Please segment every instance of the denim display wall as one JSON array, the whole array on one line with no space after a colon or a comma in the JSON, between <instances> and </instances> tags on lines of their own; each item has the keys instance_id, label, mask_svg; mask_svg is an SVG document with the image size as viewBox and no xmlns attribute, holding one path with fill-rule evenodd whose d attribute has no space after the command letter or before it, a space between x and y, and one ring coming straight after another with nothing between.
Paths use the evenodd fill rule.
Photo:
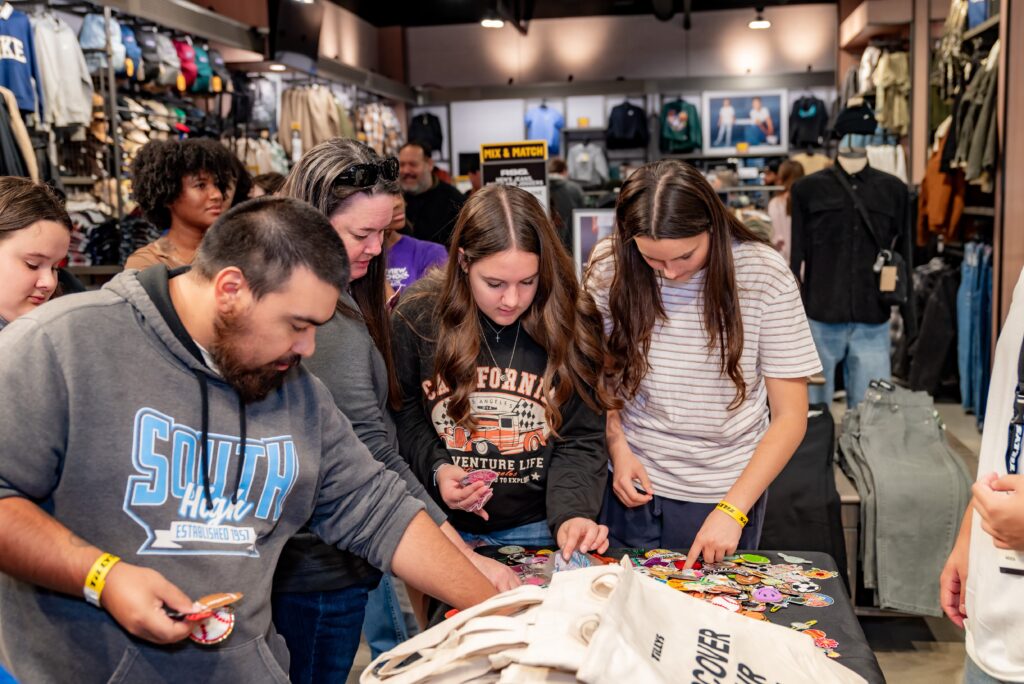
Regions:
<instances>
[{"instance_id":1,"label":"denim display wall","mask_svg":"<svg viewBox=\"0 0 1024 684\"><path fill-rule=\"evenodd\" d=\"M992 323L992 291L993 275L991 246L976 242L967 242L964 247L964 257L961 267L961 281L957 294L958 363L962 404L965 409L975 413L979 427L983 424L989 383Z\"/></svg>"}]
</instances>

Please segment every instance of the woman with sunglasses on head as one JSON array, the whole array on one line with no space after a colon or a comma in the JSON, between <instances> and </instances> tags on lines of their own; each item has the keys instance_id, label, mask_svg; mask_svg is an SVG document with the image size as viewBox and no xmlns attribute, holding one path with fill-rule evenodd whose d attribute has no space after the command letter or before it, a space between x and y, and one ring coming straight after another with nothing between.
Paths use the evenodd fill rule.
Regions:
<instances>
[{"instance_id":1,"label":"woman with sunglasses on head","mask_svg":"<svg viewBox=\"0 0 1024 684\"><path fill-rule=\"evenodd\" d=\"M0 330L16 318L31 311L51 298L58 285L57 265L67 257L72 229L72 223L61 202L47 186L20 177L0 177Z\"/></svg>"},{"instance_id":2,"label":"woman with sunglasses on head","mask_svg":"<svg viewBox=\"0 0 1024 684\"><path fill-rule=\"evenodd\" d=\"M606 551L608 529L596 523L607 474L604 412L610 401L599 380L605 349L599 314L589 296L581 292L570 258L539 202L523 189L493 184L473 193L458 216L446 269L428 274L403 295L392 318L398 374L403 403L396 416L402 453L434 496L445 504L453 525L469 543L560 548L566 560L575 551Z\"/></svg>"},{"instance_id":3,"label":"woman with sunglasses on head","mask_svg":"<svg viewBox=\"0 0 1024 684\"><path fill-rule=\"evenodd\" d=\"M806 378L821 369L794 278L782 257L729 213L705 178L692 166L678 161L663 161L642 166L623 185L616 207L616 234L595 248L586 282L602 312L609 335L606 374L624 407L608 416L608 442L613 471L602 514L614 545L689 549L688 568L701 554L707 563L717 561L739 549L757 549L768 487L799 446L806 428L808 401Z\"/></svg>"},{"instance_id":4,"label":"woman with sunglasses on head","mask_svg":"<svg viewBox=\"0 0 1024 684\"><path fill-rule=\"evenodd\" d=\"M278 195L304 200L328 216L347 249L350 266L350 288L340 297L335 317L317 331L315 354L303 363L324 382L359 437L379 461L403 478L411 494L427 503L428 513L501 590L514 585L516 577L506 567L473 554L447 522L445 514L430 498L399 453L394 426L387 408L397 394L385 295L386 264L381 240L392 219L398 169L396 159L381 159L371 148L353 140L334 138L311 148L293 169ZM274 624L287 641L291 656L290 676L293 682L344 681L354 658L366 612L368 637L375 649L392 646L407 635L390 581L386 578L374 592L381 606L367 608L368 595L382 576L363 560L322 543L310 533L302 533L288 543L278 566L272 603ZM378 643L376 633L385 632L385 643Z\"/></svg>"}]
</instances>

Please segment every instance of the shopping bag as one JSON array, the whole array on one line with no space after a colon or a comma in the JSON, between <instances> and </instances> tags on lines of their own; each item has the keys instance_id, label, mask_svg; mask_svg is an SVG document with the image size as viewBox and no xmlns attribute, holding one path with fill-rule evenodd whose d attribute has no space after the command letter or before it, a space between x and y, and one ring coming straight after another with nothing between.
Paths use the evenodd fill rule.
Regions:
<instances>
[{"instance_id":1,"label":"shopping bag","mask_svg":"<svg viewBox=\"0 0 1024 684\"><path fill-rule=\"evenodd\" d=\"M586 684L616 684L626 681L667 684L682 681L776 682L787 684L817 684L823 682L842 684L864 683L863 678L847 668L825 657L811 640L795 631L765 622L753 621L677 591L655 580L624 567L618 575L618 583L610 595L598 627L591 636L585 659L577 673L577 679Z\"/></svg>"}]
</instances>

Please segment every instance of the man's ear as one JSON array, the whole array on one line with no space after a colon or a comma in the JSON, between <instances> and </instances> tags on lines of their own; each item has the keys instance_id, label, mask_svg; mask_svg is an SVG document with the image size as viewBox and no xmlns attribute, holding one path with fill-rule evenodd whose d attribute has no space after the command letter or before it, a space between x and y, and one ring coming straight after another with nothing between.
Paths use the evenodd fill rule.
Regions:
<instances>
[{"instance_id":1,"label":"man's ear","mask_svg":"<svg viewBox=\"0 0 1024 684\"><path fill-rule=\"evenodd\" d=\"M253 297L246 278L238 267L232 266L223 269L216 274L213 280L215 298L218 311L223 314L236 314L249 308L252 303Z\"/></svg>"}]
</instances>

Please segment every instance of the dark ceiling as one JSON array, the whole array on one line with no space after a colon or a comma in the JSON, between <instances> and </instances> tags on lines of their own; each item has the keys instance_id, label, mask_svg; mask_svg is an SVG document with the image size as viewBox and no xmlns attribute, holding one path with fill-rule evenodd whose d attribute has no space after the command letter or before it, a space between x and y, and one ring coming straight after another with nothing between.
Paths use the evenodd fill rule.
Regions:
<instances>
[{"instance_id":1,"label":"dark ceiling","mask_svg":"<svg viewBox=\"0 0 1024 684\"><path fill-rule=\"evenodd\" d=\"M773 1L723 0L496 0L444 0L404 0L400 2L389 2L385 0L331 0L336 4L356 14L377 27L399 25L407 27L470 23L478 22L499 4L507 10L503 14L511 12L526 19L546 19L587 16L654 14L656 5L663 6L672 5L678 20L684 10L684 4L689 4L692 12L804 4L819 4L823 0L777 0Z\"/></svg>"}]
</instances>

